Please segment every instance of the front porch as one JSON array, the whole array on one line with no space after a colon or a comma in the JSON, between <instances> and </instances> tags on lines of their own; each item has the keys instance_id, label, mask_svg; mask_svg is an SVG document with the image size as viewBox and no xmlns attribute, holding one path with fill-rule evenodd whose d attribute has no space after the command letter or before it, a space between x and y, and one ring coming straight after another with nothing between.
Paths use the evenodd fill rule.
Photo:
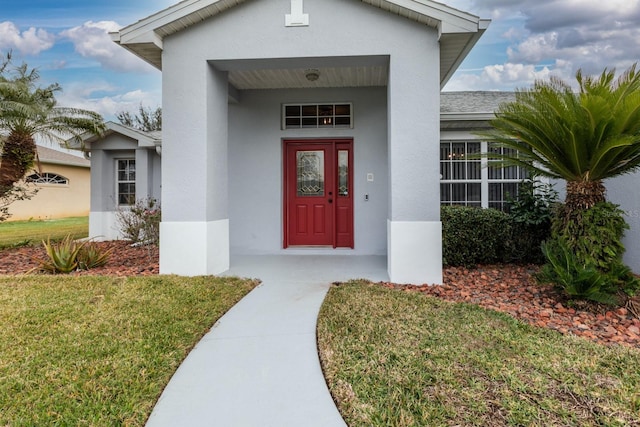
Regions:
<instances>
[{"instance_id":1,"label":"front porch","mask_svg":"<svg viewBox=\"0 0 640 427\"><path fill-rule=\"evenodd\" d=\"M221 275L257 278L265 282L298 282L324 284L353 279L366 279L374 282L389 281L387 270L387 257L372 255L365 256L343 255L231 255L229 269Z\"/></svg>"}]
</instances>

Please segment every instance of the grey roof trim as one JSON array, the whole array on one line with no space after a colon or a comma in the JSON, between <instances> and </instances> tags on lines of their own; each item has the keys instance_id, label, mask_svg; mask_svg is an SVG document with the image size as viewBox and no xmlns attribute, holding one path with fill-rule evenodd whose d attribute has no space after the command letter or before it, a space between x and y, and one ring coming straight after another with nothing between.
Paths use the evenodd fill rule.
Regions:
<instances>
[{"instance_id":1,"label":"grey roof trim","mask_svg":"<svg viewBox=\"0 0 640 427\"><path fill-rule=\"evenodd\" d=\"M370 5L438 29L441 43L441 71L440 82L442 88L487 28L490 21L431 0L360 0ZM112 40L160 70L162 69L163 37L176 33L244 2L246 0L183 0L183 1L142 19L111 34ZM466 40L460 45L460 34L467 34Z\"/></svg>"},{"instance_id":2,"label":"grey roof trim","mask_svg":"<svg viewBox=\"0 0 640 427\"><path fill-rule=\"evenodd\" d=\"M89 168L91 167L90 162L84 158L60 151L39 145L36 145L39 163L76 167Z\"/></svg>"},{"instance_id":3,"label":"grey roof trim","mask_svg":"<svg viewBox=\"0 0 640 427\"><path fill-rule=\"evenodd\" d=\"M146 132L124 125L110 121L105 124L107 128L106 132L101 137L86 133L81 137L82 143L72 140L68 141L69 146L75 149L80 149L82 144L87 145L85 144L96 142L111 134L118 133L138 141L138 146L142 148L152 148L161 145L161 132Z\"/></svg>"}]
</instances>

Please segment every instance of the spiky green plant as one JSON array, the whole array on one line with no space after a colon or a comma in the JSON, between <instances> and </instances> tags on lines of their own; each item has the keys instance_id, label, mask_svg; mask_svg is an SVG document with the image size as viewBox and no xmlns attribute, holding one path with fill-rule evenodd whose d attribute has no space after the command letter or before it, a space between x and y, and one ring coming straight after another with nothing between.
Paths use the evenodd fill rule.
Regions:
<instances>
[{"instance_id":1,"label":"spiky green plant","mask_svg":"<svg viewBox=\"0 0 640 427\"><path fill-rule=\"evenodd\" d=\"M492 152L491 156L504 165L517 165L527 169L536 175L566 180L567 184L566 201L567 217L571 218L574 211L587 209L605 200L605 189L603 180L638 170L640 166L640 75L634 65L616 79L614 70L605 70L598 76L584 76L580 70L576 75L579 91L575 91L571 85L558 78L536 82L532 88L517 91L515 101L503 104L498 108L495 119L490 122L494 129L482 134L505 147L517 150L517 157Z\"/></svg>"},{"instance_id":2,"label":"spiky green plant","mask_svg":"<svg viewBox=\"0 0 640 427\"><path fill-rule=\"evenodd\" d=\"M44 260L40 260L39 268L44 271L54 274L65 273L70 273L78 268L78 255L86 244L83 242L77 242L69 235L61 241L57 243L53 243L48 239L42 242L47 254L48 259Z\"/></svg>"},{"instance_id":3,"label":"spiky green plant","mask_svg":"<svg viewBox=\"0 0 640 427\"><path fill-rule=\"evenodd\" d=\"M77 256L78 269L87 270L98 267L104 266L108 261L113 249L110 249L105 251L101 249L93 242L88 242L82 246Z\"/></svg>"}]
</instances>

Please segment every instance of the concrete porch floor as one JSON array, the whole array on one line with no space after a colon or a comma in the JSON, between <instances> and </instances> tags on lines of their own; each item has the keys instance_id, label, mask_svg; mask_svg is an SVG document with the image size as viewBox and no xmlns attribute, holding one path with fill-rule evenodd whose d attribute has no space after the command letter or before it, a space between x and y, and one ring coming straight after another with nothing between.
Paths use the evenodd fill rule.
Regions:
<instances>
[{"instance_id":1,"label":"concrete porch floor","mask_svg":"<svg viewBox=\"0 0 640 427\"><path fill-rule=\"evenodd\" d=\"M373 281L388 281L387 266L387 256L318 255L231 255L230 269L224 275L233 275L243 277L254 277L266 281L271 279L301 281L305 283L330 283L338 281L361 278Z\"/></svg>"},{"instance_id":2,"label":"concrete porch floor","mask_svg":"<svg viewBox=\"0 0 640 427\"><path fill-rule=\"evenodd\" d=\"M148 421L147 426L235 426L322 427L345 426L329 392L321 370L316 347L316 323L318 312L331 283L356 278L365 278L375 281L388 280L385 256L300 255L256 255L252 256L232 256L230 270L223 275L259 278L262 283L222 317L194 348L176 372L161 396Z\"/></svg>"}]
</instances>

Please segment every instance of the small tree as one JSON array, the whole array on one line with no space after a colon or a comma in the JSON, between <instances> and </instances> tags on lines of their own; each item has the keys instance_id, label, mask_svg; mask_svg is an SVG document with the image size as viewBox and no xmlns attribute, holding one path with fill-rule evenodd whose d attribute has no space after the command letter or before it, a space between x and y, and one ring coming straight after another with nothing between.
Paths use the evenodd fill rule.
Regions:
<instances>
[{"instance_id":1,"label":"small tree","mask_svg":"<svg viewBox=\"0 0 640 427\"><path fill-rule=\"evenodd\" d=\"M127 111L117 112L116 117L121 124L145 131L149 132L152 131L158 131L162 129L162 111L160 106L154 110L150 108L145 108L141 103L138 110L138 114L132 114Z\"/></svg>"},{"instance_id":2,"label":"small tree","mask_svg":"<svg viewBox=\"0 0 640 427\"><path fill-rule=\"evenodd\" d=\"M622 263L623 246L621 241L626 224L621 212L616 206L606 203L603 180L639 170L640 166L640 75L634 65L616 79L614 70L604 70L599 76L587 77L579 70L576 75L579 90L575 92L570 85L557 78L536 82L531 89L517 91L515 101L501 105L491 123L494 129L483 134L503 146L517 150L517 156L490 154L504 165L521 166L538 175L567 181L566 199L553 220L553 241L546 246L545 253L548 263L545 269L548 278L555 278L555 283L567 290L571 288L569 294L601 300L602 295L620 290L633 291L639 283ZM610 283L618 284L612 291ZM574 254L569 259L565 256L570 252Z\"/></svg>"},{"instance_id":3,"label":"small tree","mask_svg":"<svg viewBox=\"0 0 640 427\"><path fill-rule=\"evenodd\" d=\"M11 192L16 193L15 186L35 163L37 156L35 136L40 136L44 141L66 144L71 138L81 142L83 135L87 133L99 135L106 129L101 116L94 112L76 108L58 107L55 96L62 88L56 83L43 87L38 86L39 75L37 70L28 68L27 64L12 66L10 52L0 65L0 135L4 135L0 153L0 200L11 200Z\"/></svg>"}]
</instances>

